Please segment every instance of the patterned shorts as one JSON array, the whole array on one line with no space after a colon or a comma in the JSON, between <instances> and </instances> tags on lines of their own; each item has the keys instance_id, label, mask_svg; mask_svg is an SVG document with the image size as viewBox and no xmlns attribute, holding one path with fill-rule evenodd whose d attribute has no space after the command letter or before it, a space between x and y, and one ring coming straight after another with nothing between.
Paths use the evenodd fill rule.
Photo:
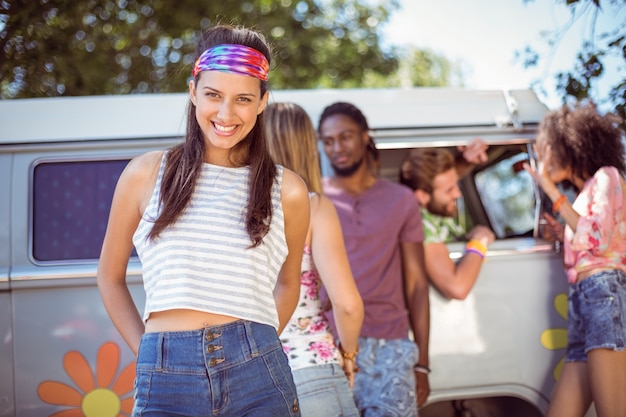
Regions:
<instances>
[{"instance_id":1,"label":"patterned shorts","mask_svg":"<svg viewBox=\"0 0 626 417\"><path fill-rule=\"evenodd\" d=\"M357 364L362 370L355 375L354 395L356 403L363 417L414 417L418 416L416 394L416 383L413 368L418 358L418 350L416 344L408 339L389 340L370 338L359 338L359 354L357 358Z\"/></svg>"}]
</instances>

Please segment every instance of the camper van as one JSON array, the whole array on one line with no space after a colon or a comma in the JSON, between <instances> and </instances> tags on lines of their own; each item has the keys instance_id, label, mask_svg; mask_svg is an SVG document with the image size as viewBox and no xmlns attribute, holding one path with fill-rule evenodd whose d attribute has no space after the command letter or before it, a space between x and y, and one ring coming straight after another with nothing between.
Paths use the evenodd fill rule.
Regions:
<instances>
[{"instance_id":1,"label":"camper van","mask_svg":"<svg viewBox=\"0 0 626 417\"><path fill-rule=\"evenodd\" d=\"M188 94L134 95L0 100L0 416L37 417L58 415L96 417L130 416L133 402L134 357L108 318L96 285L96 271L113 191L120 173L131 158L147 151L167 148L183 140ZM566 351L567 284L558 243L544 240L540 212L550 209L528 174L519 168L524 161L533 161L532 149L538 125L548 110L530 90L493 91L440 88L405 89L290 90L271 92L270 101L294 101L305 108L316 125L323 108L336 101L350 101L362 109L368 120L381 157L380 175L397 182L400 163L410 148L439 147L454 151L478 136L489 143L489 160L460 181L459 222L468 229L478 223L488 225L497 235L472 293L463 301L447 299L431 289L430 385L432 390L427 405L420 410L421 417L485 416L544 417ZM139 258L132 256L126 273L130 289L140 310L145 302ZM449 243L450 256L456 260L463 254L464 242ZM325 176L332 172L321 151L320 163Z\"/></svg>"}]
</instances>

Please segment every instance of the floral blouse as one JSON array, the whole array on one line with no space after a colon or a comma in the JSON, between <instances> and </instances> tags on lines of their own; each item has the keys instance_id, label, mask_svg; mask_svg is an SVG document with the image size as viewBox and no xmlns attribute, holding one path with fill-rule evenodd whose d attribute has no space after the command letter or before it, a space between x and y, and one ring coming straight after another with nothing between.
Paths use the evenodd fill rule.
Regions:
<instances>
[{"instance_id":1,"label":"floral blouse","mask_svg":"<svg viewBox=\"0 0 626 417\"><path fill-rule=\"evenodd\" d=\"M576 282L578 273L598 268L608 268L626 270L626 192L626 184L616 167L602 167L589 179L585 183L583 188L573 204L573 208L580 215L575 232L569 227L565 228L564 261L569 283Z\"/></svg>"},{"instance_id":2,"label":"floral blouse","mask_svg":"<svg viewBox=\"0 0 626 417\"><path fill-rule=\"evenodd\" d=\"M322 283L313 261L311 249L307 244L302 259L300 297L296 308L289 322L281 334L281 339L284 351L288 357L290 366L292 370L323 364L338 363L339 354L332 335L328 322L323 313L322 305L319 294Z\"/></svg>"}]
</instances>

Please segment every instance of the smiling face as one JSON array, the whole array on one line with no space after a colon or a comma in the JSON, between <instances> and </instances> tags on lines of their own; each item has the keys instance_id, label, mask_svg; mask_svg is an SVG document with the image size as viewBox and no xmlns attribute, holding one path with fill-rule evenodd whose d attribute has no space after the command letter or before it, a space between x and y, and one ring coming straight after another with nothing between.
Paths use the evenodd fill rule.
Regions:
<instances>
[{"instance_id":1,"label":"smiling face","mask_svg":"<svg viewBox=\"0 0 626 417\"><path fill-rule=\"evenodd\" d=\"M431 213L446 217L455 217L458 211L456 202L462 195L458 186L458 175L455 169L451 169L438 175L433 180L433 191L428 202L426 203L426 207Z\"/></svg>"},{"instance_id":2,"label":"smiling face","mask_svg":"<svg viewBox=\"0 0 626 417\"><path fill-rule=\"evenodd\" d=\"M189 85L191 102L196 106L195 116L203 134L206 148L205 161L217 165L231 165L228 156L231 149L245 139L256 123L257 117L264 109L267 103L268 94L261 95L261 81L254 77L217 71L202 71L196 81L192 80Z\"/></svg>"},{"instance_id":3,"label":"smiling face","mask_svg":"<svg viewBox=\"0 0 626 417\"><path fill-rule=\"evenodd\" d=\"M337 114L327 117L321 124L319 130L324 151L330 162L335 172L339 176L350 176L363 164L367 154L367 145L369 141L368 132L362 130L360 126L351 118L342 114Z\"/></svg>"}]
</instances>

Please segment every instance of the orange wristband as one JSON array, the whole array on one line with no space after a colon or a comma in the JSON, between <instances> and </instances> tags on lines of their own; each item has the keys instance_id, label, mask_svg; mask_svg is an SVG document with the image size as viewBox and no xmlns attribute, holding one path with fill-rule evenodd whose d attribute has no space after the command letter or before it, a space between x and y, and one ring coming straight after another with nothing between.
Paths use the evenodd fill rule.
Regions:
<instances>
[{"instance_id":1,"label":"orange wristband","mask_svg":"<svg viewBox=\"0 0 626 417\"><path fill-rule=\"evenodd\" d=\"M487 251L487 247L482 243L478 240L474 239L471 239L466 245L466 252L473 252L479 254L483 259L486 255Z\"/></svg>"},{"instance_id":2,"label":"orange wristband","mask_svg":"<svg viewBox=\"0 0 626 417\"><path fill-rule=\"evenodd\" d=\"M561 194L559 198L555 201L554 202L552 208L553 213L557 213L563 203L567 198L565 195Z\"/></svg>"}]
</instances>

